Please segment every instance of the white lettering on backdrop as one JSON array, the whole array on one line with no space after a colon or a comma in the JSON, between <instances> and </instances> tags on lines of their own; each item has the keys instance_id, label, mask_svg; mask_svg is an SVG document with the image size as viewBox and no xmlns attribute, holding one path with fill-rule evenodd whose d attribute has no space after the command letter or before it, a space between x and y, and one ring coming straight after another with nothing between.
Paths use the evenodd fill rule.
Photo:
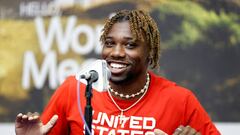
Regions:
<instances>
[{"instance_id":1,"label":"white lettering on backdrop","mask_svg":"<svg viewBox=\"0 0 240 135\"><path fill-rule=\"evenodd\" d=\"M77 21L77 17L73 16L69 16L64 30L61 22L61 18L58 16L54 16L56 17L52 17L49 23L47 31L45 31L46 27L44 24L44 19L38 16L35 20L36 32L38 37L40 50L45 57L44 58L42 64L38 65L33 51L26 51L23 57L23 63L22 86L25 89L29 89L31 86L31 78L33 83L32 83L35 88L41 89L44 85L44 83L48 80L49 87L54 90L59 84L63 82L68 75L77 73L81 67L74 59L65 59L57 63L57 55L56 51L61 55L68 53L70 50L78 55L87 55L92 52L99 54L101 51L101 46L99 41L100 33L101 35L101 30L103 26L98 24L94 27L87 24L76 25ZM83 35L87 38L84 44L80 43L79 38ZM55 42L57 46L57 50L52 49ZM93 59L89 59L90 61Z\"/></svg>"}]
</instances>

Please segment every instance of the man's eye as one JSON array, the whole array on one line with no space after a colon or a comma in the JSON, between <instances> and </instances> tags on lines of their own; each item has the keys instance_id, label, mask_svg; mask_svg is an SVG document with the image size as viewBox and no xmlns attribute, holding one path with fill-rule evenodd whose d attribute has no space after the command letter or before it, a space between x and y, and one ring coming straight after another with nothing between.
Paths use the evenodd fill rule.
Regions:
<instances>
[{"instance_id":1,"label":"man's eye","mask_svg":"<svg viewBox=\"0 0 240 135\"><path fill-rule=\"evenodd\" d=\"M106 41L104 45L107 47L111 47L115 44L113 42L107 41Z\"/></svg>"},{"instance_id":2,"label":"man's eye","mask_svg":"<svg viewBox=\"0 0 240 135\"><path fill-rule=\"evenodd\" d=\"M136 43L128 43L124 46L126 46L126 48L131 49L133 49L137 46Z\"/></svg>"}]
</instances>

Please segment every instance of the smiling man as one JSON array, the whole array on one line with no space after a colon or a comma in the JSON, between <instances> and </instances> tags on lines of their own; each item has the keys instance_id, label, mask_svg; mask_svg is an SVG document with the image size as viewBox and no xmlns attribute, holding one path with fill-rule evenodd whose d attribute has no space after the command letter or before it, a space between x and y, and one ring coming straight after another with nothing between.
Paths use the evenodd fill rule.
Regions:
<instances>
[{"instance_id":1,"label":"smiling man","mask_svg":"<svg viewBox=\"0 0 240 135\"><path fill-rule=\"evenodd\" d=\"M105 25L101 39L103 44L102 57L107 63L112 75L109 82L109 88L107 92L101 93L97 91L93 91L92 106L93 104L93 115L92 134L115 135L119 134L122 135L155 135L171 134L178 135L197 135L201 134L206 135L218 135L220 134L214 125L206 112L197 99L191 91L155 74L147 69L159 68L160 46L160 34L156 24L149 14L140 10L124 10L116 13ZM16 131L17 135L22 135L22 133L30 133L30 131L38 130L40 135L47 133L53 135L68 135L84 134L84 124L78 112L76 91L77 81L74 77L69 77L56 91L50 101L41 117L42 123L38 117L32 114L25 115L19 114L16 119ZM81 106L83 110L85 104L84 93L85 86L81 86Z\"/></svg>"}]
</instances>

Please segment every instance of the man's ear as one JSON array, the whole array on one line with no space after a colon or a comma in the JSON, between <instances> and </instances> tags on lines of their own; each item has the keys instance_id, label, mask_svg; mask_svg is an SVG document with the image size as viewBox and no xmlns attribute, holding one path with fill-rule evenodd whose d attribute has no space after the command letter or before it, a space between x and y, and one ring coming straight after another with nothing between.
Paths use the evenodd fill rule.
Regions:
<instances>
[{"instance_id":1,"label":"man's ear","mask_svg":"<svg viewBox=\"0 0 240 135\"><path fill-rule=\"evenodd\" d=\"M149 54L149 56L147 58L148 65L151 66L153 62L153 59L151 54Z\"/></svg>"}]
</instances>

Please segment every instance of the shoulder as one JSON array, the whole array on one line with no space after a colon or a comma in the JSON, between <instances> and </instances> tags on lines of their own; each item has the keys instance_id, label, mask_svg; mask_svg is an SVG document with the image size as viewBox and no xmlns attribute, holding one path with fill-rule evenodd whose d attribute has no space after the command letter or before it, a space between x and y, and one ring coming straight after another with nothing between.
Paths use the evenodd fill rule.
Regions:
<instances>
[{"instance_id":1,"label":"shoulder","mask_svg":"<svg viewBox=\"0 0 240 135\"><path fill-rule=\"evenodd\" d=\"M73 85L74 83L74 86L77 82L76 78L74 77L76 76L70 75L72 76L68 76L61 84L60 87L64 87Z\"/></svg>"},{"instance_id":2,"label":"shoulder","mask_svg":"<svg viewBox=\"0 0 240 135\"><path fill-rule=\"evenodd\" d=\"M74 75L70 75L72 76L69 76L65 79L63 83L76 83L77 81L75 76Z\"/></svg>"},{"instance_id":3,"label":"shoulder","mask_svg":"<svg viewBox=\"0 0 240 135\"><path fill-rule=\"evenodd\" d=\"M60 85L57 89L56 88L55 94L59 95L63 95L70 92L72 90L70 89L75 89L76 88L77 80L76 80L75 76L68 76Z\"/></svg>"},{"instance_id":4,"label":"shoulder","mask_svg":"<svg viewBox=\"0 0 240 135\"><path fill-rule=\"evenodd\" d=\"M192 91L184 87L180 86L174 82L150 72L151 78L151 88L154 89L154 93L158 93L159 95L163 95L170 98L177 99L186 99L194 95Z\"/></svg>"}]
</instances>

